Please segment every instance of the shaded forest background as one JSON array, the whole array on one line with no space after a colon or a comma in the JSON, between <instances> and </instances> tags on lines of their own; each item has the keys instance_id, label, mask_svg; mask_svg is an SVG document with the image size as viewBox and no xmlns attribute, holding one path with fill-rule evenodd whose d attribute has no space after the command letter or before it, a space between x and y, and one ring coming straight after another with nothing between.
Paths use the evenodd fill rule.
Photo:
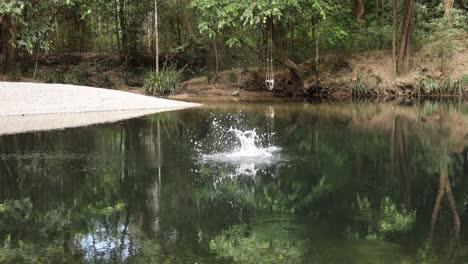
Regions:
<instances>
[{"instance_id":1,"label":"shaded forest background","mask_svg":"<svg viewBox=\"0 0 468 264\"><path fill-rule=\"evenodd\" d=\"M273 43L276 66L282 66L288 69L284 84L294 89L309 89L320 85L323 68L338 72L354 66L348 64L353 55L365 52L385 51L378 56L392 60L389 71L397 75L404 75L416 70L424 76L441 79L451 77L450 63L460 54L466 57L468 18L468 2L464 0L402 0L348 1L326 0L288 0L284 1L266 0L251 1L205 0L96 0L5 0L0 3L0 71L11 76L26 76L35 79L38 74L44 79L52 82L79 83L79 77L68 75L56 68L56 72L37 73L38 65L66 65L87 56L94 59L86 68L98 63L99 68L119 68L127 85L140 87L143 81L133 77L142 75L151 69L174 69L183 72L183 80L203 75L209 80L217 80L221 70L258 68L259 80L266 62L266 47L270 36ZM422 51L422 57L432 56L431 64L437 69L424 74L428 67L419 65L412 55ZM103 85L113 82L111 76L97 75ZM84 69L74 69L79 74L83 74ZM230 75L227 79L235 80L235 76ZM387 79L384 74L376 78Z\"/></svg>"}]
</instances>

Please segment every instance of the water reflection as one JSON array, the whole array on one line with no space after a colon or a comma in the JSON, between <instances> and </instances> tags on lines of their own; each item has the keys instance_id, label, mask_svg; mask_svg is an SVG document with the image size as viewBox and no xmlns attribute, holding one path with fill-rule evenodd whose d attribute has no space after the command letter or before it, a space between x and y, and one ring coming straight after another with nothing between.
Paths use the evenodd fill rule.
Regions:
<instances>
[{"instance_id":1,"label":"water reflection","mask_svg":"<svg viewBox=\"0 0 468 264\"><path fill-rule=\"evenodd\" d=\"M320 105L302 104L212 105L205 108L166 113L110 125L0 137L0 244L0 263L123 263L285 263L466 263L468 233L463 227L467 221L468 133L468 106L425 103L408 107L393 105ZM239 155L258 152L264 151L262 155Z\"/></svg>"}]
</instances>

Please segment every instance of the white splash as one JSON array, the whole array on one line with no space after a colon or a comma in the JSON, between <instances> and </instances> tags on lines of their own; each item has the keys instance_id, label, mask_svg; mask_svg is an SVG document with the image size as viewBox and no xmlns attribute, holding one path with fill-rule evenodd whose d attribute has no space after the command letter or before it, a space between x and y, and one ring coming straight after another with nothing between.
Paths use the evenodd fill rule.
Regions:
<instances>
[{"instance_id":1,"label":"white splash","mask_svg":"<svg viewBox=\"0 0 468 264\"><path fill-rule=\"evenodd\" d=\"M237 129L230 128L228 131L234 133L237 139L240 143L240 145L229 152L224 152L208 155L203 155L203 160L207 161L224 162L236 164L250 164L250 169L253 164L268 164L278 159L278 153L280 148L275 146L263 147L259 146L259 137L255 130L242 131Z\"/></svg>"}]
</instances>

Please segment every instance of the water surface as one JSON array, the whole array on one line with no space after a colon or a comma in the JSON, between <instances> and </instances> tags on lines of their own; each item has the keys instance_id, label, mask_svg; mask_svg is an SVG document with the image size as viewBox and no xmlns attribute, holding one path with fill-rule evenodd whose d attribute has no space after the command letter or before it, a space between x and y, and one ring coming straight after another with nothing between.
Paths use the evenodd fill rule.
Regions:
<instances>
[{"instance_id":1,"label":"water surface","mask_svg":"<svg viewBox=\"0 0 468 264\"><path fill-rule=\"evenodd\" d=\"M468 195L468 105L426 102L408 106L365 104L341 104L264 103L212 104L201 108L165 113L108 125L0 137L0 263L375 263L468 263L468 234L466 230Z\"/></svg>"}]
</instances>

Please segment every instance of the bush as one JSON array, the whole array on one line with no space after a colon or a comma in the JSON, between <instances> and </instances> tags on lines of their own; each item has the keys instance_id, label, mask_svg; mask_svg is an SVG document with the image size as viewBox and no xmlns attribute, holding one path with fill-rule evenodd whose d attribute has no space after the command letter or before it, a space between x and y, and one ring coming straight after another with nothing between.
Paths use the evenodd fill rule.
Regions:
<instances>
[{"instance_id":1,"label":"bush","mask_svg":"<svg viewBox=\"0 0 468 264\"><path fill-rule=\"evenodd\" d=\"M173 69L169 69L160 72L157 74L152 71L148 73L145 79L143 88L147 94L158 95L164 95L173 94L179 91L181 86L180 85L180 81L181 77L179 71Z\"/></svg>"},{"instance_id":2,"label":"bush","mask_svg":"<svg viewBox=\"0 0 468 264\"><path fill-rule=\"evenodd\" d=\"M423 44L422 53L422 57L431 60L436 57L440 71L444 74L445 77L450 76L452 63L454 56L463 50L460 40L463 39L465 32L468 28L468 16L461 9L454 8L450 16L446 17L439 17L427 19L427 22L420 26L425 30L415 32L415 38ZM443 5L441 5L436 9L439 13L443 13ZM428 14L427 17L432 17L434 14Z\"/></svg>"},{"instance_id":3,"label":"bush","mask_svg":"<svg viewBox=\"0 0 468 264\"><path fill-rule=\"evenodd\" d=\"M102 73L98 75L98 78L100 82L101 82L103 86L108 87L112 86L114 84L110 76L106 73Z\"/></svg>"},{"instance_id":4,"label":"bush","mask_svg":"<svg viewBox=\"0 0 468 264\"><path fill-rule=\"evenodd\" d=\"M51 83L66 84L77 85L81 84L81 83L79 79L74 73L75 72L66 72L56 71L46 76L46 81L47 83Z\"/></svg>"}]
</instances>

